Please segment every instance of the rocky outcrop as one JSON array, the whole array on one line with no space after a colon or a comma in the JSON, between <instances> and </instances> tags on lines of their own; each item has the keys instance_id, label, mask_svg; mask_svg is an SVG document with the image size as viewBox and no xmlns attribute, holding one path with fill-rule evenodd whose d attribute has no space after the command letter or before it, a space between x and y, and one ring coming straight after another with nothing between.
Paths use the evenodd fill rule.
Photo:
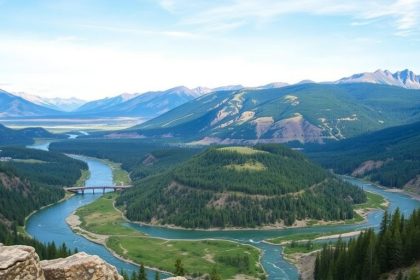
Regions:
<instances>
[{"instance_id":1,"label":"rocky outcrop","mask_svg":"<svg viewBox=\"0 0 420 280\"><path fill-rule=\"evenodd\" d=\"M44 274L42 269L40 265L39 258L35 251L33 247L17 245L15 246L4 246L0 245L0 279L5 280L45 280Z\"/></svg>"},{"instance_id":2,"label":"rocky outcrop","mask_svg":"<svg viewBox=\"0 0 420 280\"><path fill-rule=\"evenodd\" d=\"M46 280L69 280L78 279L82 280L84 279L119 280L123 280L123 277L119 275L115 267L110 265L97 256L89 255L83 252L81 252L65 258L41 261L41 266L44 272Z\"/></svg>"},{"instance_id":3,"label":"rocky outcrop","mask_svg":"<svg viewBox=\"0 0 420 280\"><path fill-rule=\"evenodd\" d=\"M75 254L66 258L40 261L33 247L16 245L17 246L4 246L0 245L0 279L5 280L100 280L123 280L122 276L118 274L117 269L113 266L107 263L98 256L89 255L83 252Z\"/></svg>"}]
</instances>

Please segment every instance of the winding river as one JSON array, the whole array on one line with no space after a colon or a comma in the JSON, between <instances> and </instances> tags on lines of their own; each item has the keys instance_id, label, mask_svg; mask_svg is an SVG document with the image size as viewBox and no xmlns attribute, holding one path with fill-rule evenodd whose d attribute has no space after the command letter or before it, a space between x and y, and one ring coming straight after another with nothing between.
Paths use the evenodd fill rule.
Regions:
<instances>
[{"instance_id":1,"label":"winding river","mask_svg":"<svg viewBox=\"0 0 420 280\"><path fill-rule=\"evenodd\" d=\"M370 227L378 227L382 218L383 211L377 211L369 212L366 222L362 224L299 228L278 230L214 231L182 230L140 225L132 223L127 223L128 226L154 237L158 237L170 239L195 239L212 238L232 240L258 247L262 250L262 257L261 262L268 275L268 279L272 280L276 279L298 279L298 273L296 268L281 257L281 246L273 245L262 242L264 239L298 233L321 232L329 232L345 230L355 230ZM27 220L26 229L30 235L44 242L66 243L69 248L76 248L80 251L98 255L108 262L120 269L127 271L137 270L138 268L113 256L106 248L90 241L79 235L73 233L65 221L66 217L78 208L95 200L102 195L98 194L89 194L87 195L76 195L69 199L38 211ZM420 207L420 202L404 194L388 192L383 189L360 180L349 177L342 177L346 180L367 190L384 196L390 203L390 212L399 207L404 214L408 215L415 209ZM82 156L74 156L88 164L91 175L86 184L87 186L104 185L112 185L112 171L107 165L98 160ZM47 150L49 143L41 143L29 147ZM154 279L154 273L148 269L148 279ZM169 275L163 274L163 278Z\"/></svg>"}]
</instances>

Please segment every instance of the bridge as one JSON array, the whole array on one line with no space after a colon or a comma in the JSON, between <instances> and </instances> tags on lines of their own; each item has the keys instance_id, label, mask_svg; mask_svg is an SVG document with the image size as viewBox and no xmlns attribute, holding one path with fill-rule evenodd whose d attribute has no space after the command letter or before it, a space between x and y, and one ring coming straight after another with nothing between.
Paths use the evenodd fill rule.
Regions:
<instances>
[{"instance_id":1,"label":"bridge","mask_svg":"<svg viewBox=\"0 0 420 280\"><path fill-rule=\"evenodd\" d=\"M72 187L68 187L63 189L66 191L67 191L75 193L80 193L85 194L83 193L87 190L92 190L93 192L93 194L95 194L95 190L102 190L102 193L105 193L106 190L120 191L121 190L127 189L133 186L129 185L122 185L120 186L92 186Z\"/></svg>"}]
</instances>

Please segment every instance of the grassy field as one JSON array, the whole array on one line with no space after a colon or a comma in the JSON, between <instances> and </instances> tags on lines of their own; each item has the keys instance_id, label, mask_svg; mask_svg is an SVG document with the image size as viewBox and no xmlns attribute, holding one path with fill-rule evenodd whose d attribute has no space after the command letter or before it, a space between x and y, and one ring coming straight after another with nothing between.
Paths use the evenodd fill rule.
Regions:
<instances>
[{"instance_id":1,"label":"grassy field","mask_svg":"<svg viewBox=\"0 0 420 280\"><path fill-rule=\"evenodd\" d=\"M41 164L46 163L45 161L34 159L13 159L14 162L24 163L35 164Z\"/></svg>"},{"instance_id":2,"label":"grassy field","mask_svg":"<svg viewBox=\"0 0 420 280\"><path fill-rule=\"evenodd\" d=\"M259 253L255 248L233 242L213 240L187 241L170 241L161 239L142 237L128 237L112 236L107 241L107 246L119 254L138 263L142 262L146 265L164 270L173 272L175 260L178 258L182 260L187 273L190 275L202 275L210 272L215 265L223 279L229 279L238 274L244 274L256 277L263 272L258 264Z\"/></svg>"},{"instance_id":3,"label":"grassy field","mask_svg":"<svg viewBox=\"0 0 420 280\"><path fill-rule=\"evenodd\" d=\"M288 255L299 253L307 253L322 249L323 244L319 243L307 242L295 242L293 243L283 247L283 254Z\"/></svg>"},{"instance_id":4,"label":"grassy field","mask_svg":"<svg viewBox=\"0 0 420 280\"><path fill-rule=\"evenodd\" d=\"M81 228L93 233L107 235L106 246L118 254L137 263L144 263L146 266L158 268L166 271L173 272L176 258L180 258L188 274L193 275L201 275L209 273L215 265L223 279L230 279L239 274L245 274L257 278L262 277L263 271L259 262L260 251L254 247L233 242L217 240L203 240L191 241L169 240L148 237L137 231L125 225L126 221L122 218L121 213L113 207L113 202L118 194L117 193L107 194L90 204L79 208L75 213L80 217L81 223Z\"/></svg>"},{"instance_id":5,"label":"grassy field","mask_svg":"<svg viewBox=\"0 0 420 280\"><path fill-rule=\"evenodd\" d=\"M251 161L243 164L230 164L225 166L226 168L235 170L236 171L262 171L266 169L266 165L265 167L262 163L255 161Z\"/></svg>"},{"instance_id":6,"label":"grassy field","mask_svg":"<svg viewBox=\"0 0 420 280\"><path fill-rule=\"evenodd\" d=\"M82 221L81 227L89 232L106 235L117 235L134 236L138 236L142 235L141 233L132 229L128 227L124 226L125 221L122 217L120 213L113 206L113 202L117 194L115 193L109 193L100 198L93 203L87 205L80 208L76 210L76 215L80 217L81 223Z\"/></svg>"},{"instance_id":7,"label":"grassy field","mask_svg":"<svg viewBox=\"0 0 420 280\"><path fill-rule=\"evenodd\" d=\"M90 178L90 171L88 170L81 170L82 174L80 178L78 180L75 185L76 187L80 187L84 186L86 181Z\"/></svg>"},{"instance_id":8,"label":"grassy field","mask_svg":"<svg viewBox=\"0 0 420 280\"><path fill-rule=\"evenodd\" d=\"M234 146L230 147L223 147L218 149L222 151L227 151L236 152L241 154L250 155L260 153L268 153L265 151L257 150L250 147Z\"/></svg>"},{"instance_id":9,"label":"grassy field","mask_svg":"<svg viewBox=\"0 0 420 280\"><path fill-rule=\"evenodd\" d=\"M367 199L366 203L356 205L355 208L356 209L370 209L368 208L375 209L381 209L385 210L387 208L386 203L387 205L387 202L383 196L373 193L365 191L367 198Z\"/></svg>"},{"instance_id":10,"label":"grassy field","mask_svg":"<svg viewBox=\"0 0 420 280\"><path fill-rule=\"evenodd\" d=\"M101 160L105 163L111 168L113 176L113 180L114 184L119 185L129 185L131 182L131 180L127 171L123 170L120 163L112 162L114 161L107 160L103 159L105 160Z\"/></svg>"}]
</instances>

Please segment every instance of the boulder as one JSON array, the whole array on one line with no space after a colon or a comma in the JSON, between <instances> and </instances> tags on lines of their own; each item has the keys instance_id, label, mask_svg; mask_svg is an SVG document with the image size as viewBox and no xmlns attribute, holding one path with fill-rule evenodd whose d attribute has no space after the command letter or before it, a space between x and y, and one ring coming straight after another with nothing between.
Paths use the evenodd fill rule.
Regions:
<instances>
[{"instance_id":1,"label":"boulder","mask_svg":"<svg viewBox=\"0 0 420 280\"><path fill-rule=\"evenodd\" d=\"M5 280L45 280L44 274L42 270L39 262L39 258L35 251L33 247L19 245L13 246L2 246L0 243L0 279Z\"/></svg>"},{"instance_id":2,"label":"boulder","mask_svg":"<svg viewBox=\"0 0 420 280\"><path fill-rule=\"evenodd\" d=\"M119 275L117 269L113 266L107 263L99 257L94 255L89 255L83 252L81 252L65 258L41 261L41 266L44 272L45 278L47 280L76 280L74 279L83 280L123 280L123 277Z\"/></svg>"}]
</instances>

